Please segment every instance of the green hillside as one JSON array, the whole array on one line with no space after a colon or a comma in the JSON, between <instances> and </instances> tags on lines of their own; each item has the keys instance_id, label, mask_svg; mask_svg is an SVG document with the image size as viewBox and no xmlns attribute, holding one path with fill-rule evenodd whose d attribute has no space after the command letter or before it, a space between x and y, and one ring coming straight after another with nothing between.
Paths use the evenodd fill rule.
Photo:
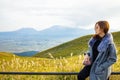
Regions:
<instances>
[{"instance_id":1,"label":"green hillside","mask_svg":"<svg viewBox=\"0 0 120 80\"><path fill-rule=\"evenodd\" d=\"M33 56L35 57L39 57L50 58L55 57L53 58L67 57L71 56L71 55L75 56L73 55L79 55L87 51L88 49L88 44L87 44L92 35L86 35L88 36L83 36L74 40L64 43L55 47L49 49L41 52ZM120 31L118 32L111 33L113 34L114 41L117 47L117 49L120 53L120 40L119 42L120 39L119 34L120 36Z\"/></svg>"},{"instance_id":2,"label":"green hillside","mask_svg":"<svg viewBox=\"0 0 120 80\"><path fill-rule=\"evenodd\" d=\"M14 54L7 52L0 52L0 58L5 57L11 57L16 56Z\"/></svg>"}]
</instances>

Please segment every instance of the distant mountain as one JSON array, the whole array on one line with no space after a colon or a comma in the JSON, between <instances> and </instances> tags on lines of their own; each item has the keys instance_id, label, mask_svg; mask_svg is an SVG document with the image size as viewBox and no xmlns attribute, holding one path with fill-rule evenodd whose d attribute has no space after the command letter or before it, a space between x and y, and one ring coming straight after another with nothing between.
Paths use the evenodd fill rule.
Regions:
<instances>
[{"instance_id":1,"label":"distant mountain","mask_svg":"<svg viewBox=\"0 0 120 80\"><path fill-rule=\"evenodd\" d=\"M6 36L23 36L28 35L26 36L30 35L28 36L34 35L44 37L48 36L46 37L76 37L84 35L93 33L93 30L89 30L76 28L65 27L57 25L56 25L54 26L53 26L44 30L40 31L38 31L32 28L23 28L15 31L7 32L0 32L0 36L3 36L1 35Z\"/></svg>"},{"instance_id":2,"label":"distant mountain","mask_svg":"<svg viewBox=\"0 0 120 80\"><path fill-rule=\"evenodd\" d=\"M16 36L31 35L35 35L39 34L39 32L32 28L23 28L15 31L5 32L0 32L0 36L8 36L6 37L11 36L17 37Z\"/></svg>"},{"instance_id":3,"label":"distant mountain","mask_svg":"<svg viewBox=\"0 0 120 80\"><path fill-rule=\"evenodd\" d=\"M35 35L39 34L39 31L36 30L32 28L23 28L21 29L20 29L16 31L14 31L15 33L20 34L25 34L23 35L27 34L31 35Z\"/></svg>"},{"instance_id":4,"label":"distant mountain","mask_svg":"<svg viewBox=\"0 0 120 80\"><path fill-rule=\"evenodd\" d=\"M76 37L84 35L93 33L93 30L89 30L77 28L63 27L65 26L54 25L56 26L53 26L40 32L42 35L54 37Z\"/></svg>"},{"instance_id":5,"label":"distant mountain","mask_svg":"<svg viewBox=\"0 0 120 80\"><path fill-rule=\"evenodd\" d=\"M29 51L42 51L58 45L73 39L87 34L90 34L94 31L92 30L88 30L76 28L72 28L63 26L55 25L56 26L51 26L51 27L41 31L38 31L32 28L23 28L15 31L7 32L0 32L0 51L16 53L26 52ZM28 55L28 53L23 53L26 55L24 56Z\"/></svg>"},{"instance_id":6,"label":"distant mountain","mask_svg":"<svg viewBox=\"0 0 120 80\"><path fill-rule=\"evenodd\" d=\"M15 53L13 53L19 56L29 56L29 57L34 55L40 51L27 51L27 52Z\"/></svg>"}]
</instances>

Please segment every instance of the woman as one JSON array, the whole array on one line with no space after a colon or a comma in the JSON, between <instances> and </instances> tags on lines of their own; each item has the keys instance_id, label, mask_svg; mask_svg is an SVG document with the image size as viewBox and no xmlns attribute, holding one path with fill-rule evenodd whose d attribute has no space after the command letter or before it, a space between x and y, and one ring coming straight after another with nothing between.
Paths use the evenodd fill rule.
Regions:
<instances>
[{"instance_id":1,"label":"woman","mask_svg":"<svg viewBox=\"0 0 120 80\"><path fill-rule=\"evenodd\" d=\"M85 55L85 57L83 63L85 65L83 69L79 72L78 76L78 80L85 80L89 75L90 80L109 80L109 77L111 73L111 65L115 63L117 58L116 55L116 51L115 46L113 40L112 34L108 33L109 29L109 23L106 21L98 21L95 25L95 35L90 39L89 44L89 50Z\"/></svg>"}]
</instances>

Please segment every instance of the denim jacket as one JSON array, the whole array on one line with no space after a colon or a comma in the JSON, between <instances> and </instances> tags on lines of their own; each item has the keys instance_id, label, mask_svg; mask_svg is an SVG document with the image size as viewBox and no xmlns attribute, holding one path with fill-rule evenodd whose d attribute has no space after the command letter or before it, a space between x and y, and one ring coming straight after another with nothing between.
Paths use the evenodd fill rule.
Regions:
<instances>
[{"instance_id":1,"label":"denim jacket","mask_svg":"<svg viewBox=\"0 0 120 80\"><path fill-rule=\"evenodd\" d=\"M111 72L111 65L115 63L117 59L116 52L115 43L114 45L112 34L108 33L107 33L102 40L97 49L98 49L99 54L98 55L96 59L92 65L90 73L90 80L108 80L106 79L110 76ZM92 62L93 57L92 48L96 40L97 39L91 38L89 41L88 46L89 44L89 49L88 54L90 57Z\"/></svg>"}]
</instances>

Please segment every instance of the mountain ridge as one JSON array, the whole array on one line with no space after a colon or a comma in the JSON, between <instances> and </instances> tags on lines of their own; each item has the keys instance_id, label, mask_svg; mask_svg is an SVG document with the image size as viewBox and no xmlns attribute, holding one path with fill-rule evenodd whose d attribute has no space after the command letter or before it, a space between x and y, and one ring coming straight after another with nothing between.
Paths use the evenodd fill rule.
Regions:
<instances>
[{"instance_id":1,"label":"mountain ridge","mask_svg":"<svg viewBox=\"0 0 120 80\"><path fill-rule=\"evenodd\" d=\"M35 30L37 29L31 28L23 28L13 31L4 32L0 32L0 35L23 35L21 34L25 35L29 34L30 35L38 35L43 36L41 35L50 36L54 36L52 37L57 36L64 36L64 35L68 36L73 35L78 37L79 34L80 36L82 32L83 36L85 34L92 33L92 31L90 30L76 28L66 27L58 25L55 25L51 27L40 31Z\"/></svg>"}]
</instances>

